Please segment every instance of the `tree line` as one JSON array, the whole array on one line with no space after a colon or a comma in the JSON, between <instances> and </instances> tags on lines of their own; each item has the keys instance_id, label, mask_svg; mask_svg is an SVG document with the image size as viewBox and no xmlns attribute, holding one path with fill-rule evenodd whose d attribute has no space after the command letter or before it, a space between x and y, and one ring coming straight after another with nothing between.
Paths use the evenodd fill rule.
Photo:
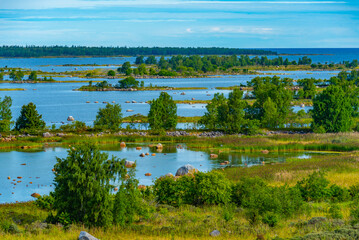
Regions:
<instances>
[{"instance_id":1,"label":"tree line","mask_svg":"<svg viewBox=\"0 0 359 240\"><path fill-rule=\"evenodd\" d=\"M98 47L74 46L0 46L0 57L45 57L52 56L56 57L67 56L122 56L153 55L179 55L177 54L186 55L228 55L237 54L260 55L276 55L277 53L269 50L253 49L224 48L216 47L139 47L106 47L102 46Z\"/></svg>"}]
</instances>

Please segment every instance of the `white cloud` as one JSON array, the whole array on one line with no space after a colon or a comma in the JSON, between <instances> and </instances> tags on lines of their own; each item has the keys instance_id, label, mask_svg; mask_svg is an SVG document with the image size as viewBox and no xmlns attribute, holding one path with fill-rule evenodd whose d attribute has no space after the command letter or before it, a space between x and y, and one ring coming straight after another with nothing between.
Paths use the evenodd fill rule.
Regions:
<instances>
[{"instance_id":1,"label":"white cloud","mask_svg":"<svg viewBox=\"0 0 359 240\"><path fill-rule=\"evenodd\" d=\"M269 34L273 33L274 28L264 27L259 27L239 26L213 26L211 27L202 27L197 29L187 28L186 31L188 33L212 34L214 33L233 34L255 34L262 35Z\"/></svg>"}]
</instances>

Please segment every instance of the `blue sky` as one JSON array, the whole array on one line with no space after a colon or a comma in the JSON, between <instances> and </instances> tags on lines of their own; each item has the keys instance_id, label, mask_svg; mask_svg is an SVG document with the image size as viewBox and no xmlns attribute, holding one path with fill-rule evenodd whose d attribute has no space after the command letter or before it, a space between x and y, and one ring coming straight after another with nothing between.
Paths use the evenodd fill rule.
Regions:
<instances>
[{"instance_id":1,"label":"blue sky","mask_svg":"<svg viewBox=\"0 0 359 240\"><path fill-rule=\"evenodd\" d=\"M250 48L303 47L359 47L359 1L353 0L334 1L316 0L265 0L261 1L213 0L118 0L0 0L0 45L56 45L122 46L208 46Z\"/></svg>"}]
</instances>

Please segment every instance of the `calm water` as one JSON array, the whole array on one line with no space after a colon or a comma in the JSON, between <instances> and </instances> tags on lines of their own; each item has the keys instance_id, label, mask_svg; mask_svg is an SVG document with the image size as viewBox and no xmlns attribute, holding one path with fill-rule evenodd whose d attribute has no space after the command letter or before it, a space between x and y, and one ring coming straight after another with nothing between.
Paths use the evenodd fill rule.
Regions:
<instances>
[{"instance_id":1,"label":"calm water","mask_svg":"<svg viewBox=\"0 0 359 240\"><path fill-rule=\"evenodd\" d=\"M0 91L0 97L7 95L12 97L13 101L12 111L14 120L18 117L20 113L21 106L30 102L35 103L39 112L48 125L54 124L58 125L62 122L66 122L67 116L73 116L76 120L83 121L90 126L95 119L98 109L105 106L104 102L115 102L121 104L124 116L141 113L139 114L148 115L150 106L144 102L157 98L161 91L125 92L114 91L112 92L98 92L72 91L85 83L55 83L19 84L5 83L0 85L3 88L23 88L27 91ZM251 76L226 76L219 78L189 79L145 79L145 85L154 84L152 85L182 87L209 87L205 90L167 91L175 100L190 100L194 98L197 100L211 100L216 92L224 93L227 97L230 90L218 90L214 87L225 86L230 86L244 84L253 77ZM186 104L178 104L178 116L201 116L206 112L205 104L196 104L192 105ZM112 84L118 80L110 80ZM297 111L301 108L295 107L294 110ZM133 110L133 112L125 112L128 110ZM310 107L303 108L307 111ZM183 91L186 95L180 95ZM124 103L127 101L131 101L131 103ZM133 99L137 103L132 103ZM90 101L90 103L85 102Z\"/></svg>"},{"instance_id":2,"label":"calm water","mask_svg":"<svg viewBox=\"0 0 359 240\"><path fill-rule=\"evenodd\" d=\"M132 161L137 161L136 176L139 180L140 184L151 185L156 178L169 173L175 174L178 168L186 164L190 164L201 171L208 171L214 168L223 167L219 163L226 160L230 161L232 166L241 166L245 167L264 163L277 162L283 162L288 157L308 158L317 153L304 152L302 153L270 153L267 155L256 155L235 153L231 154L220 154L219 159L213 160L209 157L210 153L207 152L187 150L185 146L181 149L172 145L164 147L162 153L158 153L154 148L150 148L144 144L142 150L136 150L134 145L130 145L126 148L112 147L104 151L112 155ZM46 148L37 152L20 152L16 151L6 152L0 152L0 203L32 200L31 194L35 192L42 194L48 194L53 188L53 176L52 169L56 161L56 157L65 158L67 155L67 150L63 148ZM156 153L156 156L139 157L139 153ZM22 181L16 185L11 184L15 178L17 183L17 181ZM146 177L144 173L151 173L152 177ZM22 179L17 179L17 177L22 177ZM10 176L11 180L6 179Z\"/></svg>"},{"instance_id":3,"label":"calm water","mask_svg":"<svg viewBox=\"0 0 359 240\"><path fill-rule=\"evenodd\" d=\"M108 65L100 68L117 68L116 65L120 65L127 61L134 63L135 61L135 57L102 57L98 58L0 58L0 67L8 66L9 67L14 67L29 68L35 70L39 70L51 72L52 71L57 72L94 69L99 67L82 66L80 67L72 66L60 66L58 65L73 64L89 64ZM277 52L280 54L296 54L298 55L287 56L283 56L283 58L287 58L291 61L296 60L304 56L308 56L312 59L313 63L337 63L345 61L351 61L355 59L359 59L359 49L356 48L352 49L288 49L279 48L281 49L269 49ZM278 56L268 56L268 58L274 58ZM311 55L313 54L320 54L318 55Z\"/></svg>"}]
</instances>

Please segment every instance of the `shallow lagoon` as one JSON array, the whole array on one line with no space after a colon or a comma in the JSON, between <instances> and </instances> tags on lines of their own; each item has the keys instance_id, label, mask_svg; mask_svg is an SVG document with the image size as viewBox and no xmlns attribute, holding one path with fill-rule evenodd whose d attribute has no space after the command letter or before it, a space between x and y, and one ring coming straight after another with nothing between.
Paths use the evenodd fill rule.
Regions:
<instances>
[{"instance_id":1,"label":"shallow lagoon","mask_svg":"<svg viewBox=\"0 0 359 240\"><path fill-rule=\"evenodd\" d=\"M36 104L39 111L48 125L54 124L58 126L62 122L66 122L67 116L73 116L77 120L82 121L91 126L99 108L104 106L103 102L115 102L121 104L124 116L128 116L134 114L139 114L147 115L150 106L144 102L157 98L161 91L121 92L116 91L112 92L100 92L72 91L87 83L72 83L41 83L31 84L27 83L21 84L4 83L0 85L1 88L23 88L27 91L0 91L0 97L7 95L12 97L13 101L13 106L12 108L14 120L18 117L22 105L32 102ZM250 75L238 75L234 76L223 76L211 78L190 78L168 79L143 79L145 86L154 85L176 87L205 87L209 89L202 90L168 91L174 100L190 100L194 98L197 100L211 100L214 94L219 92L228 97L229 90L217 90L216 87L225 87L244 84L256 76ZM190 105L186 104L178 104L178 115L187 117L196 116L202 116L205 112L205 104L199 104ZM310 74L304 70L297 72L284 72L297 75L293 76L289 75L279 75L282 77L296 77L301 78L306 75L310 76L314 75L319 78L328 78L337 73L320 71ZM111 84L116 84L118 80L108 80ZM131 101L134 100L138 103L125 103L125 101ZM61 80L72 80L72 78L61 78ZM294 107L295 111L301 110L299 107ZM311 107L305 107L304 110L308 111ZM126 110L133 110L133 112L126 112ZM183 91L186 95L180 95Z\"/></svg>"},{"instance_id":2,"label":"shallow lagoon","mask_svg":"<svg viewBox=\"0 0 359 240\"><path fill-rule=\"evenodd\" d=\"M208 171L215 168L223 167L220 163L227 160L230 161L230 166L239 166L246 167L256 165L267 164L273 162L284 162L286 158L290 157L307 158L320 153L306 152L278 152L266 154L230 153L221 153L218 159L210 159L210 152L200 151L195 151L187 149L185 145L181 148L174 145L165 145L163 152L157 152L155 148L150 148L147 144L141 145L134 145L128 144L128 147L122 149L118 146L107 146L103 149L110 154L122 159L125 158L131 161L137 161L136 176L139 180L140 184L151 185L156 178L171 172L175 174L177 169L186 164L190 164L201 171ZM67 156L67 150L58 146L53 148L45 148L38 151L26 152L13 151L7 152L0 152L0 203L33 200L30 195L35 192L42 194L48 194L53 188L53 176L52 169L56 161L56 157L63 158ZM148 153L156 153L156 156L152 156L138 157L142 153ZM16 185L10 184L13 180L22 181ZM142 150L136 150L134 146L143 146ZM144 173L151 173L152 177L146 177ZM11 180L6 179L10 176ZM23 179L17 179L18 176Z\"/></svg>"}]
</instances>

